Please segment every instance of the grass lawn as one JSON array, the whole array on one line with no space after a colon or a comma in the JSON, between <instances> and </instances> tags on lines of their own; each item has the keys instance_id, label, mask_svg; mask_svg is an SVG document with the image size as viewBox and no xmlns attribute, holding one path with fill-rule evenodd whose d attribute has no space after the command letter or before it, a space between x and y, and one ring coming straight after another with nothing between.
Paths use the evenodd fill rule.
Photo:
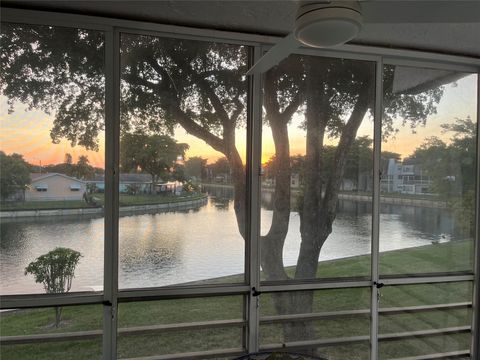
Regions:
<instances>
[{"instance_id":1,"label":"grass lawn","mask_svg":"<svg viewBox=\"0 0 480 360\"><path fill-rule=\"evenodd\" d=\"M7 203L9 204L2 203L0 206L0 211L9 211L32 210L42 210L65 209L72 209L85 208L96 207L94 206L89 206L85 201L81 200L66 200L64 201L29 201L13 203Z\"/></svg>"},{"instance_id":2,"label":"grass lawn","mask_svg":"<svg viewBox=\"0 0 480 360\"><path fill-rule=\"evenodd\" d=\"M118 325L120 329L138 326L185 323L216 320L243 319L244 305L242 296L219 297L123 303L119 305ZM118 342L119 357L124 358L183 352L243 347L243 326L203 330L184 330L131 336L119 335ZM464 270L469 267L471 243L466 240L382 253L380 267L383 274ZM102 329L102 309L100 305L64 307L64 325L58 329L47 327L54 319L54 309L34 309L1 314L0 332L2 336ZM381 291L380 308L385 308L471 301L472 293L471 282L386 286ZM379 332L383 334L470 325L471 309L462 308L424 312L380 315ZM101 357L101 339L2 346L0 354L2 359L92 359ZM386 359L468 349L470 338L470 333L448 335L380 342L380 359ZM314 292L313 312L370 309L370 288L320 290ZM356 336L368 336L370 332L369 314L330 319L314 320L315 339L323 339ZM318 277L368 276L370 256L359 256L350 258L319 263ZM319 354L328 359L367 359L369 355L369 342L363 342L359 344L324 347L319 350ZM265 345L283 342L282 326L278 324L262 324L260 328L260 344ZM271 294L261 294L260 299L260 316L277 315ZM239 281L240 277L227 277L228 281Z\"/></svg>"},{"instance_id":3,"label":"grass lawn","mask_svg":"<svg viewBox=\"0 0 480 360\"><path fill-rule=\"evenodd\" d=\"M408 199L419 200L442 201L446 200L440 196L436 194L430 194L432 195L424 194L410 194L391 192L383 192L379 195L383 198L397 198ZM368 196L372 196L372 192L350 191L340 191L341 194L364 195Z\"/></svg>"},{"instance_id":4,"label":"grass lawn","mask_svg":"<svg viewBox=\"0 0 480 360\"><path fill-rule=\"evenodd\" d=\"M39 201L21 202L9 204L0 204L0 211L37 210L66 209L88 208L104 206L104 194L94 194L93 197L95 198L97 205L88 205L84 200L58 201ZM194 193L190 194L177 196L169 195L132 195L120 194L120 206L148 205L170 203L178 202L188 200L194 200L206 197L207 195L203 194Z\"/></svg>"},{"instance_id":5,"label":"grass lawn","mask_svg":"<svg viewBox=\"0 0 480 360\"><path fill-rule=\"evenodd\" d=\"M428 194L409 194L390 192L382 192L380 196L383 198L397 198L417 200L443 201L446 200L440 196L436 194L426 195ZM355 195L372 196L372 192L352 191L342 190L339 194ZM272 186L262 185L262 190L272 190L275 188ZM292 193L296 193L300 192L300 188L292 188ZM209 184L212 185L218 185L216 184ZM204 185L209 185L208 183Z\"/></svg>"},{"instance_id":6,"label":"grass lawn","mask_svg":"<svg viewBox=\"0 0 480 360\"><path fill-rule=\"evenodd\" d=\"M207 197L207 194L197 193L191 193L193 194L179 195L178 196L172 195L131 195L121 194L119 199L120 203L120 206L149 205L157 204L172 203L179 202L189 200L195 200ZM101 199L103 205L103 195Z\"/></svg>"}]
</instances>

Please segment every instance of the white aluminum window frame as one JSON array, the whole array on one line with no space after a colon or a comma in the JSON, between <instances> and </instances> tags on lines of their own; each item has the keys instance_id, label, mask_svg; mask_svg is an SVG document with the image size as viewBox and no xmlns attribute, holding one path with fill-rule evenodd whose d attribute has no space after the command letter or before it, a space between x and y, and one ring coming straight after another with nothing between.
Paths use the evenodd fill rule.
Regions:
<instances>
[{"instance_id":1,"label":"white aluminum window frame","mask_svg":"<svg viewBox=\"0 0 480 360\"><path fill-rule=\"evenodd\" d=\"M371 360L377 359L378 341L378 309L376 283L381 280L385 284L392 285L463 281L474 281L471 359L480 359L480 247L479 243L480 143L479 135L480 109L480 75L477 75L477 177L475 259L474 271L467 273L430 274L422 277L392 277L380 278L378 271L380 178L379 169L381 139L382 89L383 65L397 65L480 73L480 59L460 56L396 49L355 45L343 45L334 50L300 49L294 53L376 62L375 78L374 141L374 185L372 203L372 233L371 276L364 279L317 280L292 283L261 284L259 274L260 198L260 177L262 114L261 93L262 77L256 74L249 80L247 146L247 222L245 250L245 284L138 289L118 291L118 263L119 175L120 91L120 33L129 33L207 41L214 41L253 47L251 62L257 61L270 46L278 41L277 37L149 23L145 22L41 11L1 8L1 22L71 27L102 31L105 35L105 95L106 99L105 118L105 197L104 293L73 293L57 295L34 294L1 296L0 308L21 308L63 305L104 304L103 359L116 359L117 323L117 312L118 302L126 301L245 294L247 328L245 345L248 352L259 351L258 330L259 324L258 297L253 297L252 288L265 292L361 287L372 288L371 311Z\"/></svg>"}]
</instances>

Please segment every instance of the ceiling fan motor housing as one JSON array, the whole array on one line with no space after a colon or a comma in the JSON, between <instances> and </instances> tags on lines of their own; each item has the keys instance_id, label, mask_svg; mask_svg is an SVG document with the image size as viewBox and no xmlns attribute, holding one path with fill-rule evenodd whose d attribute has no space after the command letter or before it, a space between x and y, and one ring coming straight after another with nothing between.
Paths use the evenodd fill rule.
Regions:
<instances>
[{"instance_id":1,"label":"ceiling fan motor housing","mask_svg":"<svg viewBox=\"0 0 480 360\"><path fill-rule=\"evenodd\" d=\"M362 27L363 21L360 6L357 2L333 2L328 4L322 3L304 5L299 8L295 24L295 30L294 34L298 41L310 47L331 47L343 44L354 38L358 34Z\"/></svg>"}]
</instances>

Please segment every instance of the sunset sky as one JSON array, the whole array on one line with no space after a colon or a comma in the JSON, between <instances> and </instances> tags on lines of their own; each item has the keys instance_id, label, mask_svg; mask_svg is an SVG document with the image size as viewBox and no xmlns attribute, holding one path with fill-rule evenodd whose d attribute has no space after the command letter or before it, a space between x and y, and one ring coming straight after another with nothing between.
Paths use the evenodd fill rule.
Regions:
<instances>
[{"instance_id":1,"label":"sunset sky","mask_svg":"<svg viewBox=\"0 0 480 360\"><path fill-rule=\"evenodd\" d=\"M8 154L15 152L23 154L25 159L32 164L43 165L63 162L65 153L70 153L75 163L80 155L87 155L92 165L104 168L104 136L100 136L99 143L100 147L98 152L88 151L78 146L72 148L68 141L63 140L58 144L52 144L49 132L52 126L52 117L40 111L25 111L26 107L19 103L15 104L15 112L9 115L6 100L3 96L0 100L0 149ZM452 135L442 134L440 124L451 122L456 118L464 118L469 116L475 119L476 113L476 75L471 75L458 81L456 86L447 84L444 96L439 104L437 114L430 116L425 127L417 127L414 135L408 126L402 127L400 118L397 125L400 130L396 137L388 139L386 143L382 144L382 150L386 150L399 153L404 157L409 155L423 142L425 138L434 135L446 140ZM187 134L183 128L176 128L175 137L178 142L188 143L190 147L185 157L199 156L207 158L211 163L223 155L214 150L203 141ZM302 117L296 116L289 127L291 155L305 154L305 131L298 128ZM263 147L262 162L267 161L274 153L273 141L269 127L264 127L262 139ZM245 161L246 130L240 128L237 132L237 147ZM373 125L371 119L364 119L357 136L369 135L373 139ZM328 140L333 144L336 140Z\"/></svg>"}]
</instances>

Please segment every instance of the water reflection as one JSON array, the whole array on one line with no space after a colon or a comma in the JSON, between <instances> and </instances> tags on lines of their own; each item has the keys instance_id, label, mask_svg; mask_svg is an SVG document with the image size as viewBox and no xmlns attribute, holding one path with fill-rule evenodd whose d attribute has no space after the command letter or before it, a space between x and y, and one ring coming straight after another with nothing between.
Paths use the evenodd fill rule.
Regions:
<instances>
[{"instance_id":1,"label":"water reflection","mask_svg":"<svg viewBox=\"0 0 480 360\"><path fill-rule=\"evenodd\" d=\"M202 190L209 195L210 200L211 204L215 206L219 210L223 210L228 211L229 207L233 201L234 197L234 188L230 186L218 185L202 185Z\"/></svg>"},{"instance_id":2,"label":"water reflection","mask_svg":"<svg viewBox=\"0 0 480 360\"><path fill-rule=\"evenodd\" d=\"M103 286L103 238L104 222L102 217L86 216L77 217L66 216L64 217L50 217L15 219L2 219L0 223L0 232L2 247L1 251L0 266L1 271L0 278L2 293L27 292L43 292L43 286L35 283L32 277L23 275L25 267L39 256L57 247L68 247L80 252L83 256L78 265L76 271L77 275L73 282L74 286L78 290L80 285L83 291L92 286Z\"/></svg>"},{"instance_id":3,"label":"water reflection","mask_svg":"<svg viewBox=\"0 0 480 360\"><path fill-rule=\"evenodd\" d=\"M419 236L422 240L446 241L456 239L461 239L461 232L455 230L454 221L452 216L448 210L439 208L433 208L410 206L399 206L386 204L382 204L381 209L381 224L384 229L382 233L387 234L389 228L398 224L403 224L407 237Z\"/></svg>"},{"instance_id":4,"label":"water reflection","mask_svg":"<svg viewBox=\"0 0 480 360\"><path fill-rule=\"evenodd\" d=\"M120 229L119 248L119 283L121 288L135 288L147 286L162 286L207 279L244 272L244 241L239 234L233 206L233 189L223 186L204 186L209 196L208 204L193 209L168 212L122 213L119 222ZM81 252L83 256L77 268L72 290L77 291L101 287L103 282L103 237L104 219L100 216L1 219L1 256L0 260L2 293L44 292L42 288L29 277L24 276L24 269L32 260L57 246L65 246ZM454 230L454 220L447 209L440 209L381 204L382 233L389 235L381 239L381 251L391 250L459 239ZM332 232L321 250L320 261L370 253L371 243L371 203L342 200L338 202L338 211ZM284 251L285 266L296 264L300 242L299 230L300 222L298 214L292 210ZM262 191L262 233L266 232L271 221L271 194Z\"/></svg>"}]
</instances>

